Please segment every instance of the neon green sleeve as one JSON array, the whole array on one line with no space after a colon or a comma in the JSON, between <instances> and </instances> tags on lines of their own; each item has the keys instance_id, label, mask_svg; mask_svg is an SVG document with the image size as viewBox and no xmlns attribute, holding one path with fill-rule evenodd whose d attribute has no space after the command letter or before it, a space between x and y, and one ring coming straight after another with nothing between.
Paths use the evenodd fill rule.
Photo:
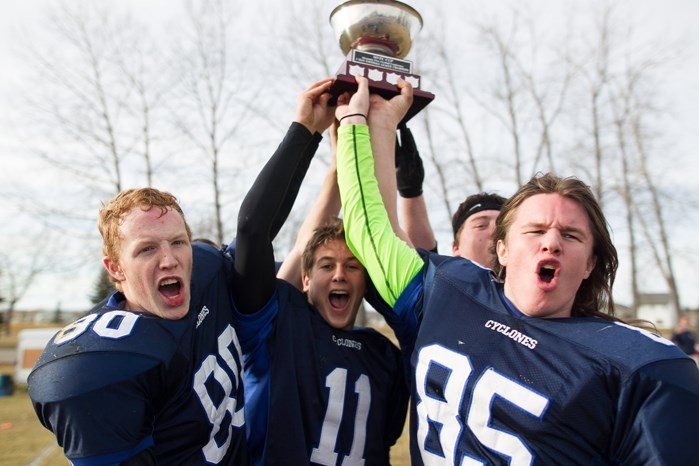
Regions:
<instances>
[{"instance_id":1,"label":"neon green sleeve","mask_svg":"<svg viewBox=\"0 0 699 466\"><path fill-rule=\"evenodd\" d=\"M364 125L341 125L338 130L337 155L337 175L342 204L346 240L349 248L365 267L378 292L387 303L392 306L408 284L423 267L424 262L417 252L394 233L381 197L374 171L374 163L368 127Z\"/></svg>"}]
</instances>

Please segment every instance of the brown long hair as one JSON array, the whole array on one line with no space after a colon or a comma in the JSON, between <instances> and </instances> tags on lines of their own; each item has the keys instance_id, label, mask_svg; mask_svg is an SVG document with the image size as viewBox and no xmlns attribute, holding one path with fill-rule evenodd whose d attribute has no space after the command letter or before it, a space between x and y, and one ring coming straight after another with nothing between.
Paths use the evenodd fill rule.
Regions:
<instances>
[{"instance_id":1,"label":"brown long hair","mask_svg":"<svg viewBox=\"0 0 699 466\"><path fill-rule=\"evenodd\" d=\"M497 218L493 241L495 245L499 240L506 241L508 232L513 222L519 206L529 197L539 194L558 194L577 202L587 214L593 237L593 254L596 258L596 264L589 277L581 283L574 300L572 310L572 316L597 316L612 320L619 320L614 317L614 304L612 294L612 289L618 266L618 258L616 249L612 242L607 222L600 206L589 187L577 178L572 177L562 178L547 172L547 174L537 174L524 185L504 204L500 214ZM496 261L494 269L500 278L505 279L507 270Z\"/></svg>"}]
</instances>

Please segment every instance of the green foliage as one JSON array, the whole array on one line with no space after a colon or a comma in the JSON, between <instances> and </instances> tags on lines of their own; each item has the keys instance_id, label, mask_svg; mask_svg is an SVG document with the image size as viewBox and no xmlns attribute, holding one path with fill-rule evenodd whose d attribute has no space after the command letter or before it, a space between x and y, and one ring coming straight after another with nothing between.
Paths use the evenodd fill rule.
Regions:
<instances>
[{"instance_id":1,"label":"green foliage","mask_svg":"<svg viewBox=\"0 0 699 466\"><path fill-rule=\"evenodd\" d=\"M108 296L115 291L113 283L109 280L109 276L105 268L101 268L100 272L95 283L92 294L90 295L90 299L93 304L97 304Z\"/></svg>"},{"instance_id":2,"label":"green foliage","mask_svg":"<svg viewBox=\"0 0 699 466\"><path fill-rule=\"evenodd\" d=\"M58 324L63 323L63 319L61 306L60 303L59 303L54 311L51 321L53 323L54 323Z\"/></svg>"}]
</instances>

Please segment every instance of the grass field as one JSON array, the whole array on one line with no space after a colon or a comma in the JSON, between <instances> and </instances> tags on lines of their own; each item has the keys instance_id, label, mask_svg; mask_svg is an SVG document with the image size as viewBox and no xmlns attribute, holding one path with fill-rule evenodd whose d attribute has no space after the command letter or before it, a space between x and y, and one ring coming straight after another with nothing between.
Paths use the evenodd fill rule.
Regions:
<instances>
[{"instance_id":1,"label":"grass field","mask_svg":"<svg viewBox=\"0 0 699 466\"><path fill-rule=\"evenodd\" d=\"M57 444L54 435L43 427L38 420L33 410L26 387L15 387L14 394L10 396L0 396L0 466L69 466L70 462L64 457L62 450ZM12 327L10 336L0 335L0 347L9 348L16 348L18 331L25 328L33 328L46 327L46 325L36 326L29 324L22 324ZM14 374L14 365L0 364L0 374Z\"/></svg>"},{"instance_id":2,"label":"grass field","mask_svg":"<svg viewBox=\"0 0 699 466\"><path fill-rule=\"evenodd\" d=\"M61 466L70 464L63 455L62 451L58 446L53 435L40 424L35 415L25 388L17 388L12 396L0 397L0 450L0 466L18 466L22 465L43 466ZM4 367L0 366L0 370L7 372Z\"/></svg>"}]
</instances>

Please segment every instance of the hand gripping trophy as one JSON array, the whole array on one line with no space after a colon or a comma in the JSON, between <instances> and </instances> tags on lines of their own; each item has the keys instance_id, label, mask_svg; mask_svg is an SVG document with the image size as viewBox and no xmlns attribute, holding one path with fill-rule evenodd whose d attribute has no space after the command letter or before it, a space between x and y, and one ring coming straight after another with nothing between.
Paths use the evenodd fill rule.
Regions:
<instances>
[{"instance_id":1,"label":"hand gripping trophy","mask_svg":"<svg viewBox=\"0 0 699 466\"><path fill-rule=\"evenodd\" d=\"M363 76L369 79L370 92L379 94L385 98L390 98L400 93L396 85L398 78L406 80L413 86L414 94L413 105L404 118L403 124L420 111L434 99L434 94L421 89L421 77L412 73L412 62L402 59L409 53L412 43L412 36L422 28L422 17L416 10L403 2L392 0L349 0L336 7L330 15L330 21L346 59L338 70L335 82L329 91L335 96L348 91L353 92L356 88L355 75Z\"/></svg>"}]
</instances>

